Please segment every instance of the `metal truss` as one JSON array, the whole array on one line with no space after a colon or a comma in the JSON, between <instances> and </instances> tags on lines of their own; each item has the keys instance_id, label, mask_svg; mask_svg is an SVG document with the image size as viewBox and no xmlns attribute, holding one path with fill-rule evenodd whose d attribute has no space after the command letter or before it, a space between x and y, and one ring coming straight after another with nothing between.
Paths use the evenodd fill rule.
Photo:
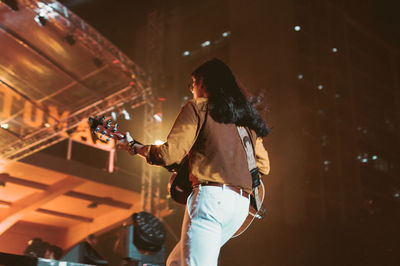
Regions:
<instances>
[{"instance_id":1,"label":"metal truss","mask_svg":"<svg viewBox=\"0 0 400 266\"><path fill-rule=\"evenodd\" d=\"M160 81L163 70L164 29L164 14L157 10L152 12L148 15L147 34L147 56L148 54L147 62L150 78L151 76L151 85L158 88L161 86ZM142 178L142 206L143 210L152 213L157 217L160 217L160 177L159 168L155 167L150 167L147 165L143 165ZM153 143L156 137L160 135L161 131L161 122L154 119L154 114L161 113L161 102L155 101L149 102L145 107L144 133L147 143Z\"/></svg>"},{"instance_id":2,"label":"metal truss","mask_svg":"<svg viewBox=\"0 0 400 266\"><path fill-rule=\"evenodd\" d=\"M102 115L126 104L133 108L143 105L145 110L144 119L144 143L152 143L157 132L159 132L161 127L160 123L154 119L153 115L159 111L160 105L154 98L152 86L157 86L161 74L163 38L164 28L160 28L164 18L158 14L149 15L148 26L148 48L146 52L149 56L148 64L150 69L149 75L146 73L108 40L84 21L57 1L49 0L20 0L21 5L34 11L38 16L46 19L56 31L68 37L70 41L79 42L96 61L100 65L117 67L130 83L121 86L120 90L116 89L112 94L102 99L75 110L66 117L50 127L41 127L22 137L17 136L17 140L0 149L0 157L17 160L57 143L69 137L69 133L85 119L93 115ZM155 176L155 168L144 164L142 172L142 209L153 213L159 217L160 212L159 205L160 199L159 176ZM67 75L78 84L82 79L71 75L66 70L50 61L59 70ZM31 49L37 55L49 61L45 53L37 52L27 40L23 45ZM5 27L4 31L15 39L20 41L20 37Z\"/></svg>"},{"instance_id":3,"label":"metal truss","mask_svg":"<svg viewBox=\"0 0 400 266\"><path fill-rule=\"evenodd\" d=\"M125 104L128 104L135 107L145 104L151 97L152 93L150 89L139 91L137 87L133 85L125 88L105 98L83 108L71 114L53 127L49 128L42 128L33 132L33 133L23 139L19 139L16 143L9 145L1 150L1 156L4 158L18 160L63 140L69 137L68 136L68 132L74 128L85 119L93 115L101 115L111 111ZM60 124L66 124L66 127L59 127ZM62 134L66 132L67 134Z\"/></svg>"},{"instance_id":4,"label":"metal truss","mask_svg":"<svg viewBox=\"0 0 400 266\"><path fill-rule=\"evenodd\" d=\"M78 41L85 46L91 52L93 56L101 60L103 64L110 64L118 67L129 77L136 80L140 88L147 88L150 84L148 75L135 63L115 46L111 42L83 20L57 1L51 0L43 0L39 1L35 0L23 0L22 2L33 10L39 15L44 16L51 21L52 25L57 28L57 29L66 33L74 40Z\"/></svg>"},{"instance_id":5,"label":"metal truss","mask_svg":"<svg viewBox=\"0 0 400 266\"><path fill-rule=\"evenodd\" d=\"M160 217L160 182L159 167L154 167L150 166L143 160L142 175L142 185L141 189L142 205L143 210L154 214L156 217ZM148 143L154 143L156 137L160 135L161 127L161 122L156 120L153 116L161 111L161 102L152 101L147 101L144 107L144 140Z\"/></svg>"},{"instance_id":6,"label":"metal truss","mask_svg":"<svg viewBox=\"0 0 400 266\"><path fill-rule=\"evenodd\" d=\"M21 5L31 9L40 16L46 18L57 31L70 35L72 39L80 42L93 57L98 59L104 65L111 65L118 68L131 80L130 84L123 85L120 90L114 90L114 93L106 98L90 104L72 113L66 118L59 121L51 127L46 127L38 128L24 136L14 135L18 138L0 149L0 157L3 158L17 160L29 155L65 139L69 136L63 132L67 132L75 127L84 119L93 114L103 114L117 107L127 103L134 105L140 105L150 101L155 101L150 86L149 78L144 71L119 50L109 41L89 25L64 6L56 1L48 0L39 1L33 0L22 0ZM37 52L36 54L48 60L50 59L43 53ZM25 46L36 51L29 43L24 42ZM69 73L62 68L56 65L57 68L68 75ZM14 34L12 37L20 41L20 36ZM79 83L79 79L73 77L72 79ZM4 29L9 34L11 34L8 29ZM6 131L11 134L11 130Z\"/></svg>"}]
</instances>

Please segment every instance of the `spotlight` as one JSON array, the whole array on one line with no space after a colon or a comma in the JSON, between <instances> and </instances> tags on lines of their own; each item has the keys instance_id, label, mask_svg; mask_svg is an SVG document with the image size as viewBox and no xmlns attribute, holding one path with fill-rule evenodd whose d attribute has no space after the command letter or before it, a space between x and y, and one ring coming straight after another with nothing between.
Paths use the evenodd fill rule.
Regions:
<instances>
[{"instance_id":1,"label":"spotlight","mask_svg":"<svg viewBox=\"0 0 400 266\"><path fill-rule=\"evenodd\" d=\"M162 114L163 113L159 112L153 115L153 116L156 121L161 122L162 122Z\"/></svg>"},{"instance_id":2,"label":"spotlight","mask_svg":"<svg viewBox=\"0 0 400 266\"><path fill-rule=\"evenodd\" d=\"M190 54L190 52L188 51L184 51L182 55L185 56L189 56Z\"/></svg>"},{"instance_id":3,"label":"spotlight","mask_svg":"<svg viewBox=\"0 0 400 266\"><path fill-rule=\"evenodd\" d=\"M121 112L124 116L125 120L130 120L130 115L126 110L124 107Z\"/></svg>"},{"instance_id":4,"label":"spotlight","mask_svg":"<svg viewBox=\"0 0 400 266\"><path fill-rule=\"evenodd\" d=\"M297 24L294 28L295 31L300 31L301 29L302 28L298 25Z\"/></svg>"},{"instance_id":5,"label":"spotlight","mask_svg":"<svg viewBox=\"0 0 400 266\"><path fill-rule=\"evenodd\" d=\"M157 145L161 145L165 142L161 140L160 140L156 140L154 144Z\"/></svg>"},{"instance_id":6,"label":"spotlight","mask_svg":"<svg viewBox=\"0 0 400 266\"><path fill-rule=\"evenodd\" d=\"M202 43L201 46L204 47L210 46L211 42L210 41L206 41Z\"/></svg>"},{"instance_id":7,"label":"spotlight","mask_svg":"<svg viewBox=\"0 0 400 266\"><path fill-rule=\"evenodd\" d=\"M160 250L165 241L165 231L164 227L160 221L160 220L151 214L146 212L139 212L141 213L136 213L132 215L133 223L135 227L134 233L134 237L133 241L135 246L140 249L146 251L152 252L156 252Z\"/></svg>"},{"instance_id":8,"label":"spotlight","mask_svg":"<svg viewBox=\"0 0 400 266\"><path fill-rule=\"evenodd\" d=\"M35 16L34 20L41 26L45 26L47 22L47 20L44 16L40 15L36 15L38 16Z\"/></svg>"},{"instance_id":9,"label":"spotlight","mask_svg":"<svg viewBox=\"0 0 400 266\"><path fill-rule=\"evenodd\" d=\"M112 111L111 114L112 119L115 121L117 120L117 113L114 111Z\"/></svg>"},{"instance_id":10,"label":"spotlight","mask_svg":"<svg viewBox=\"0 0 400 266\"><path fill-rule=\"evenodd\" d=\"M24 252L24 256L25 255L33 257L40 257L44 258L45 256L46 250L49 248L50 244L46 242L42 241L43 240L39 238L35 238L29 241L28 240L28 245Z\"/></svg>"},{"instance_id":11,"label":"spotlight","mask_svg":"<svg viewBox=\"0 0 400 266\"><path fill-rule=\"evenodd\" d=\"M223 37L227 37L232 33L229 31L225 31L227 32L223 32L222 35Z\"/></svg>"}]
</instances>

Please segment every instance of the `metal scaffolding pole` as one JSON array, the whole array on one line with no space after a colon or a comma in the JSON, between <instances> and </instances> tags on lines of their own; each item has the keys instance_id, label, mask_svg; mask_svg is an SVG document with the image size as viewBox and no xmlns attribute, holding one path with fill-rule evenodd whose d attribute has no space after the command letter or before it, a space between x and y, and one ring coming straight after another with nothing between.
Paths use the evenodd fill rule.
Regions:
<instances>
[{"instance_id":1,"label":"metal scaffolding pole","mask_svg":"<svg viewBox=\"0 0 400 266\"><path fill-rule=\"evenodd\" d=\"M155 10L148 15L147 34L148 37L147 42L147 58L148 72L150 79L151 85L153 88L160 88L161 86L160 82L163 71L163 59L164 37L164 15L162 11ZM142 173L142 209L158 217L160 216L160 181L159 172L157 168L144 165ZM152 95L152 101L149 100L147 105L145 107L145 117L144 121L145 137L145 141L148 143L154 143L157 137L159 137L161 132L161 122L153 118L156 113L161 113L161 103L156 101L154 95ZM157 89L153 92L157 95Z\"/></svg>"}]
</instances>

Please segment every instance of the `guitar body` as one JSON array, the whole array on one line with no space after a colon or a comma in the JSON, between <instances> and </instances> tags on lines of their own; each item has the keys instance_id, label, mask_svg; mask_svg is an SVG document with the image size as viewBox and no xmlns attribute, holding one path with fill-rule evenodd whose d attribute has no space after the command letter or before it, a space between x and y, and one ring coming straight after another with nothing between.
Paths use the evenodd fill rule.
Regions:
<instances>
[{"instance_id":1,"label":"guitar body","mask_svg":"<svg viewBox=\"0 0 400 266\"><path fill-rule=\"evenodd\" d=\"M189 161L187 157L185 157L185 158L182 162L180 167L178 171L173 174L170 179L168 186L168 190L170 194L172 199L177 203L185 205L188 197L192 191L192 188L191 183L189 180Z\"/></svg>"}]
</instances>

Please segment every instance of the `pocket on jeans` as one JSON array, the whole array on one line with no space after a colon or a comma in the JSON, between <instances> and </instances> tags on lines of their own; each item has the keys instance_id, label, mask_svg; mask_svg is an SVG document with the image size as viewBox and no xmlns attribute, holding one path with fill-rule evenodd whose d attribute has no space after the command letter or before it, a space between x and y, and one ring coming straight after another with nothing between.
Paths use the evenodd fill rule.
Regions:
<instances>
[{"instance_id":1,"label":"pocket on jeans","mask_svg":"<svg viewBox=\"0 0 400 266\"><path fill-rule=\"evenodd\" d=\"M198 207L198 213L199 217L207 219L215 220L219 222L221 222L221 218L222 218L225 212L224 207L226 199L224 199L223 191L218 187L207 187L201 191L203 192L202 197L202 205Z\"/></svg>"}]
</instances>

